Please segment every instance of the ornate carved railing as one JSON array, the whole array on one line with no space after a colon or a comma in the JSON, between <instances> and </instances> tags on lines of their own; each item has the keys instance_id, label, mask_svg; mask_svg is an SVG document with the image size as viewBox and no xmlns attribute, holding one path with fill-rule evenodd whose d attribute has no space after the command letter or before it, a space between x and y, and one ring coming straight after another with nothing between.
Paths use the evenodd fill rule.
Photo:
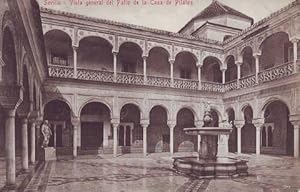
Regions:
<instances>
[{"instance_id":1,"label":"ornate carved railing","mask_svg":"<svg viewBox=\"0 0 300 192\"><path fill-rule=\"evenodd\" d=\"M171 85L171 80L170 78L162 77L151 76L147 76L147 84L152 86L165 87L170 87Z\"/></svg>"},{"instance_id":2,"label":"ornate carved railing","mask_svg":"<svg viewBox=\"0 0 300 192\"><path fill-rule=\"evenodd\" d=\"M113 72L107 71L94 70L88 69L77 69L77 79L86 80L96 81L107 82L113 82Z\"/></svg>"},{"instance_id":3,"label":"ornate carved railing","mask_svg":"<svg viewBox=\"0 0 300 192\"><path fill-rule=\"evenodd\" d=\"M48 72L49 72L49 76L51 77L68 78L74 78L74 69L71 67L63 66L59 66L49 65Z\"/></svg>"},{"instance_id":4,"label":"ornate carved railing","mask_svg":"<svg viewBox=\"0 0 300 192\"><path fill-rule=\"evenodd\" d=\"M238 88L237 84L237 80L232 80L234 81L227 82L224 86L224 91L227 92L227 91L236 90Z\"/></svg>"},{"instance_id":5,"label":"ornate carved railing","mask_svg":"<svg viewBox=\"0 0 300 192\"><path fill-rule=\"evenodd\" d=\"M220 83L210 82L202 82L202 84L201 89L205 91L216 92L224 92L224 85Z\"/></svg>"},{"instance_id":6,"label":"ornate carved railing","mask_svg":"<svg viewBox=\"0 0 300 192\"><path fill-rule=\"evenodd\" d=\"M256 83L256 78L255 73L254 75L246 76L247 77L242 77L240 80L240 88L245 88L254 86L258 83Z\"/></svg>"},{"instance_id":7,"label":"ornate carved railing","mask_svg":"<svg viewBox=\"0 0 300 192\"><path fill-rule=\"evenodd\" d=\"M119 72L117 75L117 82L119 83L132 84L143 85L144 83L144 78L143 74L127 73L123 72Z\"/></svg>"},{"instance_id":8,"label":"ornate carved railing","mask_svg":"<svg viewBox=\"0 0 300 192\"><path fill-rule=\"evenodd\" d=\"M284 77L293 74L294 69L293 64L294 63L288 63L268 69L259 73L259 82L261 83L270 81Z\"/></svg>"},{"instance_id":9,"label":"ornate carved railing","mask_svg":"<svg viewBox=\"0 0 300 192\"><path fill-rule=\"evenodd\" d=\"M197 90L198 88L199 82L197 80L187 79L174 79L174 88L187 89L192 89Z\"/></svg>"}]
</instances>

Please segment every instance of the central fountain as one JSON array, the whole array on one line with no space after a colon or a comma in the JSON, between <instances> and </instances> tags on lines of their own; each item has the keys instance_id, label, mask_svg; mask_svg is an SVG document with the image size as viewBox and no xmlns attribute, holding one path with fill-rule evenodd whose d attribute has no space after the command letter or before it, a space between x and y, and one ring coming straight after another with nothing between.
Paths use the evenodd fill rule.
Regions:
<instances>
[{"instance_id":1,"label":"central fountain","mask_svg":"<svg viewBox=\"0 0 300 192\"><path fill-rule=\"evenodd\" d=\"M173 164L175 170L180 173L186 174L200 178L226 178L242 176L248 176L248 170L247 161L242 160L234 158L226 157L221 157L217 156L218 152L218 137L224 135L228 135L232 132L233 127L232 123L227 123L229 124L222 127L212 127L213 120L210 107L208 106L204 114L203 120L204 126L202 127L184 128L185 133L189 135L201 135L201 140L199 152L198 157L175 157Z\"/></svg>"}]
</instances>

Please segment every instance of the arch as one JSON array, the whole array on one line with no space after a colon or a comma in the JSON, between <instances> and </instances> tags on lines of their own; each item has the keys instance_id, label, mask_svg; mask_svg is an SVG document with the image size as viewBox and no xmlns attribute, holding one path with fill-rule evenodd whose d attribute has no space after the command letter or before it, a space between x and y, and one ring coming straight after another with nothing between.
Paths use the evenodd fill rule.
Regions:
<instances>
[{"instance_id":1,"label":"arch","mask_svg":"<svg viewBox=\"0 0 300 192\"><path fill-rule=\"evenodd\" d=\"M148 50L148 54L149 56L152 50L153 52L153 49L160 49L164 51L168 56L168 59L170 59L171 55L172 54L168 51L170 50L168 50L162 46L159 46L157 45L152 47Z\"/></svg>"},{"instance_id":2,"label":"arch","mask_svg":"<svg viewBox=\"0 0 300 192\"><path fill-rule=\"evenodd\" d=\"M120 45L119 43L118 51L118 53L123 45L124 47L124 44L133 44L140 48L140 49L143 55L144 50L142 46L137 43L137 42L129 40L125 40L127 41L123 41Z\"/></svg>"},{"instance_id":3,"label":"arch","mask_svg":"<svg viewBox=\"0 0 300 192\"><path fill-rule=\"evenodd\" d=\"M198 61L196 57L193 53L186 51L182 51L178 53L177 53L175 57L174 68L174 78L189 79L196 79L198 78L197 69L197 63Z\"/></svg>"},{"instance_id":4,"label":"arch","mask_svg":"<svg viewBox=\"0 0 300 192\"><path fill-rule=\"evenodd\" d=\"M223 119L224 119L222 114L218 108L216 107L218 106L211 106L211 108L210 106L211 110L215 111L218 116L219 122L219 123L223 121Z\"/></svg>"},{"instance_id":5,"label":"arch","mask_svg":"<svg viewBox=\"0 0 300 192\"><path fill-rule=\"evenodd\" d=\"M197 111L194 107L186 104L185 104L181 106L177 109L177 110L175 114L176 114L175 118L176 117L180 110L185 108L189 110L193 113L195 120L195 122L200 120L200 119L196 111Z\"/></svg>"},{"instance_id":6,"label":"arch","mask_svg":"<svg viewBox=\"0 0 300 192\"><path fill-rule=\"evenodd\" d=\"M46 52L47 52L48 63L50 64L59 65L67 65L71 66L72 65L73 53L72 44L72 40L68 33L58 29L54 29L50 31L49 31L44 35Z\"/></svg>"},{"instance_id":7,"label":"arch","mask_svg":"<svg viewBox=\"0 0 300 192\"><path fill-rule=\"evenodd\" d=\"M288 37L290 37L289 33L285 31L276 31L276 32L268 34L268 36L263 37L265 38L260 39L260 43L261 42L258 47L259 47L259 51L262 51L262 46L267 40L275 35L282 33L283 34L287 35L288 39L291 39Z\"/></svg>"},{"instance_id":8,"label":"arch","mask_svg":"<svg viewBox=\"0 0 300 192\"><path fill-rule=\"evenodd\" d=\"M235 57L232 55L228 55L225 60L225 64L227 67L227 69L225 73L225 82L229 82L233 80L237 79L237 67L235 63Z\"/></svg>"},{"instance_id":9,"label":"arch","mask_svg":"<svg viewBox=\"0 0 300 192\"><path fill-rule=\"evenodd\" d=\"M175 61L176 59L176 57L181 54L184 53L190 54L194 60L196 64L197 64L199 60L198 59L196 55L192 52L184 50L183 50L181 51L180 51L174 55Z\"/></svg>"},{"instance_id":10,"label":"arch","mask_svg":"<svg viewBox=\"0 0 300 192\"><path fill-rule=\"evenodd\" d=\"M154 104L150 106L150 109L148 115L149 113L149 120L150 118L150 114L153 108L157 107L158 106L163 108L166 112L167 116L167 119L169 122L170 118L170 113L166 105L162 104Z\"/></svg>"},{"instance_id":11,"label":"arch","mask_svg":"<svg viewBox=\"0 0 300 192\"><path fill-rule=\"evenodd\" d=\"M157 46L153 46L149 52L147 59L147 68L147 74L148 72L149 76L153 76L170 77L170 65L169 61L170 55L168 51L163 47Z\"/></svg>"},{"instance_id":12,"label":"arch","mask_svg":"<svg viewBox=\"0 0 300 192\"><path fill-rule=\"evenodd\" d=\"M53 101L59 101L63 102L67 104L71 112L71 115L75 114L74 113L71 103L67 100L62 97L56 96L58 97L54 97L45 102L42 107L42 112L44 113L46 105ZM34 105L36 105L35 102ZM34 86L35 88L35 85Z\"/></svg>"},{"instance_id":13,"label":"arch","mask_svg":"<svg viewBox=\"0 0 300 192\"><path fill-rule=\"evenodd\" d=\"M144 119L145 115L144 117L144 113L141 107L140 107L138 102L134 101L126 101L124 102L123 102L119 110L120 113L122 109L122 108L127 105L133 105L139 109L140 113L140 119Z\"/></svg>"},{"instance_id":14,"label":"arch","mask_svg":"<svg viewBox=\"0 0 300 192\"><path fill-rule=\"evenodd\" d=\"M201 77L203 81L207 81L212 82L222 83L222 75L221 68L222 70L222 65L221 61L217 58L212 56L207 56L203 61L203 65L201 71Z\"/></svg>"},{"instance_id":15,"label":"arch","mask_svg":"<svg viewBox=\"0 0 300 192\"><path fill-rule=\"evenodd\" d=\"M290 111L291 107L289 104L289 102L282 97L280 97L276 96L278 97L273 97L269 98L264 102L259 111L260 113L259 112L259 117L264 118L264 115L265 111L270 104L276 101L279 101L283 103L287 106L289 112L292 112Z\"/></svg>"},{"instance_id":16,"label":"arch","mask_svg":"<svg viewBox=\"0 0 300 192\"><path fill-rule=\"evenodd\" d=\"M122 72L135 73L143 74L143 57L142 59L143 53L143 49L137 43L133 42L124 42L120 45L118 55L118 66L122 69L118 69Z\"/></svg>"},{"instance_id":17,"label":"arch","mask_svg":"<svg viewBox=\"0 0 300 192\"><path fill-rule=\"evenodd\" d=\"M91 38L101 39L101 40L106 42L107 43L112 47L110 48L113 48L113 44L108 40L107 39L100 36L94 35L88 35L90 36L85 36L81 38L77 41L80 41L78 43L80 47L80 43L86 39Z\"/></svg>"},{"instance_id":18,"label":"arch","mask_svg":"<svg viewBox=\"0 0 300 192\"><path fill-rule=\"evenodd\" d=\"M261 54L260 59L260 69L263 70L279 65L289 62L293 62L293 45L290 41L288 33L284 32L276 32L266 38L261 44L259 48Z\"/></svg>"},{"instance_id":19,"label":"arch","mask_svg":"<svg viewBox=\"0 0 300 192\"><path fill-rule=\"evenodd\" d=\"M217 64L219 64L220 68L224 68L223 67L222 61L218 58L214 56L209 56L209 55L205 57L204 57L202 62L203 64L204 66L204 64L207 59L212 59L217 61Z\"/></svg>"},{"instance_id":20,"label":"arch","mask_svg":"<svg viewBox=\"0 0 300 192\"><path fill-rule=\"evenodd\" d=\"M96 102L97 103L101 103L105 105L109 110L110 112L110 116L113 117L113 114L112 107L109 103L104 100L97 98L92 98L90 99L89 99L81 104L79 108L78 109L77 116L79 117L82 111L82 110L84 107L85 106L90 103Z\"/></svg>"},{"instance_id":21,"label":"arch","mask_svg":"<svg viewBox=\"0 0 300 192\"><path fill-rule=\"evenodd\" d=\"M234 108L230 106L231 107L228 107L225 111L225 112L227 116L226 120L229 121L229 117L232 112L233 112L235 118L235 112Z\"/></svg>"},{"instance_id":22,"label":"arch","mask_svg":"<svg viewBox=\"0 0 300 192\"><path fill-rule=\"evenodd\" d=\"M253 55L253 51L252 47L248 46L245 46L241 52L241 56L240 58L243 63L241 66L241 77L247 76L255 73L255 59Z\"/></svg>"},{"instance_id":23,"label":"arch","mask_svg":"<svg viewBox=\"0 0 300 192\"><path fill-rule=\"evenodd\" d=\"M54 28L55 29L50 29L45 31L44 33L44 37L45 37L51 33L54 33L55 31L60 32L66 35L66 37L67 35L69 39L72 43L72 38L68 33L63 30Z\"/></svg>"}]
</instances>

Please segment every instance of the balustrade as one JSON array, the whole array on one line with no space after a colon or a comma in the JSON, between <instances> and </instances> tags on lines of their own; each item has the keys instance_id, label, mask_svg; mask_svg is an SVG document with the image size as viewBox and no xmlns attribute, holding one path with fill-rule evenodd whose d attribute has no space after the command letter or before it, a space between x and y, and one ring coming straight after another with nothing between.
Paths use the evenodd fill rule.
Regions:
<instances>
[{"instance_id":1,"label":"balustrade","mask_svg":"<svg viewBox=\"0 0 300 192\"><path fill-rule=\"evenodd\" d=\"M117 82L119 83L132 84L143 85L144 83L144 78L143 74L127 73L123 72L119 72L117 75Z\"/></svg>"},{"instance_id":2,"label":"balustrade","mask_svg":"<svg viewBox=\"0 0 300 192\"><path fill-rule=\"evenodd\" d=\"M227 82L224 86L224 90L225 92L233 90L236 90L238 86L237 85L237 80L232 80L234 81Z\"/></svg>"},{"instance_id":3,"label":"balustrade","mask_svg":"<svg viewBox=\"0 0 300 192\"><path fill-rule=\"evenodd\" d=\"M81 68L77 69L77 78L83 80L99 81L104 82L113 82L113 72L107 71L96 70L86 69L79 69Z\"/></svg>"},{"instance_id":4,"label":"balustrade","mask_svg":"<svg viewBox=\"0 0 300 192\"><path fill-rule=\"evenodd\" d=\"M256 83L256 78L255 73L254 75L246 76L247 77L242 77L240 80L240 88L246 88L254 86L258 83Z\"/></svg>"},{"instance_id":5,"label":"balustrade","mask_svg":"<svg viewBox=\"0 0 300 192\"><path fill-rule=\"evenodd\" d=\"M171 83L171 79L170 78L162 77L151 76L147 76L147 84L152 86L165 87L170 87Z\"/></svg>"},{"instance_id":6,"label":"balustrade","mask_svg":"<svg viewBox=\"0 0 300 192\"><path fill-rule=\"evenodd\" d=\"M198 80L184 79L174 79L174 88L187 89L192 89L197 90L198 88L198 84L199 84Z\"/></svg>"},{"instance_id":7,"label":"balustrade","mask_svg":"<svg viewBox=\"0 0 300 192\"><path fill-rule=\"evenodd\" d=\"M287 63L282 65L273 67L274 68L267 69L259 73L259 82L261 82L262 83L271 81L277 79L287 76L292 75L294 70L294 68L293 63Z\"/></svg>"},{"instance_id":8,"label":"balustrade","mask_svg":"<svg viewBox=\"0 0 300 192\"><path fill-rule=\"evenodd\" d=\"M63 66L59 66L49 65L49 69L48 67L49 72L49 76L51 77L68 78L73 78L74 76L74 69L71 67Z\"/></svg>"},{"instance_id":9,"label":"balustrade","mask_svg":"<svg viewBox=\"0 0 300 192\"><path fill-rule=\"evenodd\" d=\"M287 76L292 75L294 71L294 67L292 62L291 62L262 71L258 74L259 79L259 83L267 82ZM114 72L110 71L106 71L87 69L77 68L77 79L94 81L107 82L114 82ZM220 83L210 82L201 82L201 90L205 91L216 92L225 92L238 89L237 79L229 82L224 85ZM132 73L118 72L116 78L116 82L119 83L140 85L144 85L144 75ZM48 68L50 77L67 78L74 79L74 71L73 67L53 65L49 65ZM199 90L199 84L198 80L184 79L174 79L174 88L183 89ZM147 85L151 86L164 87L171 87L171 78L165 77L147 76ZM240 88L246 88L255 86L257 84L255 75L251 75L240 79ZM298 70L300 70L300 60L297 60Z\"/></svg>"},{"instance_id":10,"label":"balustrade","mask_svg":"<svg viewBox=\"0 0 300 192\"><path fill-rule=\"evenodd\" d=\"M206 91L215 92L223 92L225 91L224 86L223 84L214 82L202 82L202 90Z\"/></svg>"}]
</instances>

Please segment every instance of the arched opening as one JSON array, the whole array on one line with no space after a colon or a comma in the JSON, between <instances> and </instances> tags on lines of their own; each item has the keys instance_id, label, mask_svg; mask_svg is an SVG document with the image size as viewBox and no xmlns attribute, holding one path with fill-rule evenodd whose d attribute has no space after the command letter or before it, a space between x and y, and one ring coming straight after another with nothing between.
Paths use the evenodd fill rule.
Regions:
<instances>
[{"instance_id":1,"label":"arched opening","mask_svg":"<svg viewBox=\"0 0 300 192\"><path fill-rule=\"evenodd\" d=\"M6 65L2 66L2 81L9 84L15 84L17 81L17 63L16 54L15 45L12 33L11 32L8 28L5 28L4 32L3 33L3 38L2 57L5 64Z\"/></svg>"},{"instance_id":2,"label":"arched opening","mask_svg":"<svg viewBox=\"0 0 300 192\"><path fill-rule=\"evenodd\" d=\"M244 77L250 75L255 74L255 59L253 55L253 51L251 47L245 47L242 52L243 65L242 63L241 68L241 77Z\"/></svg>"},{"instance_id":3,"label":"arched opening","mask_svg":"<svg viewBox=\"0 0 300 192\"><path fill-rule=\"evenodd\" d=\"M48 64L55 65L68 66L72 66L73 64L73 58L72 41L69 35L62 31L58 30L52 30L48 32L47 32L44 37L45 41L45 45L48 63Z\"/></svg>"},{"instance_id":4,"label":"arched opening","mask_svg":"<svg viewBox=\"0 0 300 192\"><path fill-rule=\"evenodd\" d=\"M248 105L243 109L245 125L242 127L241 135L242 145L242 149L241 149L243 153L254 153L256 149L256 128L253 124L252 122L253 118L253 112L252 107Z\"/></svg>"},{"instance_id":5,"label":"arched opening","mask_svg":"<svg viewBox=\"0 0 300 192\"><path fill-rule=\"evenodd\" d=\"M289 41L289 37L287 33L283 32L280 32L273 34L263 41L260 48L262 53L261 57L260 58L260 69L263 70L277 66L288 62L292 62L293 60L293 44Z\"/></svg>"},{"instance_id":6,"label":"arched opening","mask_svg":"<svg viewBox=\"0 0 300 192\"><path fill-rule=\"evenodd\" d=\"M198 78L197 73L197 69L196 64L197 60L192 53L188 52L181 52L176 56L174 66L174 78L189 79L196 79Z\"/></svg>"},{"instance_id":7,"label":"arched opening","mask_svg":"<svg viewBox=\"0 0 300 192\"><path fill-rule=\"evenodd\" d=\"M137 44L130 42L125 42L120 46L118 56L118 71L124 72L133 73L143 74L143 63L142 54L143 52L141 48Z\"/></svg>"},{"instance_id":8,"label":"arched opening","mask_svg":"<svg viewBox=\"0 0 300 192\"><path fill-rule=\"evenodd\" d=\"M233 129L230 135L229 136L229 152L237 152L237 129L235 125L234 124L235 117L235 113L233 109L231 108L226 111L227 113L228 119L228 123L232 123L233 125Z\"/></svg>"},{"instance_id":9,"label":"arched opening","mask_svg":"<svg viewBox=\"0 0 300 192\"><path fill-rule=\"evenodd\" d=\"M44 120L48 120L52 131L52 135L49 142L49 146L51 147L55 147L56 149L56 153L59 155L67 155L65 154L71 155L72 153L72 148L73 144L72 135L73 131L71 121L71 110L68 105L64 102L59 100L54 100L48 103L47 103L44 109Z\"/></svg>"},{"instance_id":10,"label":"arched opening","mask_svg":"<svg viewBox=\"0 0 300 192\"><path fill-rule=\"evenodd\" d=\"M150 114L150 124L147 130L148 139L147 140L147 148L149 153L162 152L166 152L170 151L170 132L167 123L168 119L166 110L162 107L160 106L156 106L151 109Z\"/></svg>"},{"instance_id":11,"label":"arched opening","mask_svg":"<svg viewBox=\"0 0 300 192\"><path fill-rule=\"evenodd\" d=\"M80 115L80 130L79 128L80 136L80 144L81 149L80 153L85 154L98 153L98 150L102 148L109 147L109 141L112 143L113 140L111 124L111 113L109 108L105 104L98 102L92 102L85 105L82 109ZM112 149L112 144L110 147Z\"/></svg>"},{"instance_id":12,"label":"arched opening","mask_svg":"<svg viewBox=\"0 0 300 192\"><path fill-rule=\"evenodd\" d=\"M222 73L220 69L220 62L217 58L213 57L208 57L204 59L203 65L201 69L201 77L203 81L209 82L213 82L222 83Z\"/></svg>"},{"instance_id":13,"label":"arched opening","mask_svg":"<svg viewBox=\"0 0 300 192\"><path fill-rule=\"evenodd\" d=\"M118 145L122 153L128 153L132 152L137 153L141 153L142 151L143 145L142 147L143 141L143 129L140 124L140 118L141 112L138 106L137 106L133 104L127 104L122 107L120 114L120 123L118 135Z\"/></svg>"},{"instance_id":14,"label":"arched opening","mask_svg":"<svg viewBox=\"0 0 300 192\"><path fill-rule=\"evenodd\" d=\"M169 53L163 48L159 47L155 47L150 50L149 55L147 61L147 73L151 76L170 77L170 72Z\"/></svg>"},{"instance_id":15,"label":"arched opening","mask_svg":"<svg viewBox=\"0 0 300 192\"><path fill-rule=\"evenodd\" d=\"M237 79L237 66L236 66L234 57L231 54L229 57L228 55L226 62L227 60L227 69L225 73L225 82L229 82Z\"/></svg>"},{"instance_id":16,"label":"arched opening","mask_svg":"<svg viewBox=\"0 0 300 192\"><path fill-rule=\"evenodd\" d=\"M184 128L188 128L195 127L194 115L192 111L191 110L186 108L182 108L177 114L175 130L174 131L174 151L177 152L192 152L197 150L197 137L195 136L185 134L184 129Z\"/></svg>"},{"instance_id":17,"label":"arched opening","mask_svg":"<svg viewBox=\"0 0 300 192\"><path fill-rule=\"evenodd\" d=\"M270 154L289 155L293 155L294 142L293 141L294 135L293 126L289 120L289 110L286 104L279 100L277 100L268 104L265 109L264 114L264 124L262 128L261 139L261 152Z\"/></svg>"},{"instance_id":18,"label":"arched opening","mask_svg":"<svg viewBox=\"0 0 300 192\"><path fill-rule=\"evenodd\" d=\"M96 70L109 71L113 71L113 62L112 45L106 40L99 37L87 37L82 39L81 39L79 43L78 58L78 62L77 64L79 68L92 69Z\"/></svg>"}]
</instances>

